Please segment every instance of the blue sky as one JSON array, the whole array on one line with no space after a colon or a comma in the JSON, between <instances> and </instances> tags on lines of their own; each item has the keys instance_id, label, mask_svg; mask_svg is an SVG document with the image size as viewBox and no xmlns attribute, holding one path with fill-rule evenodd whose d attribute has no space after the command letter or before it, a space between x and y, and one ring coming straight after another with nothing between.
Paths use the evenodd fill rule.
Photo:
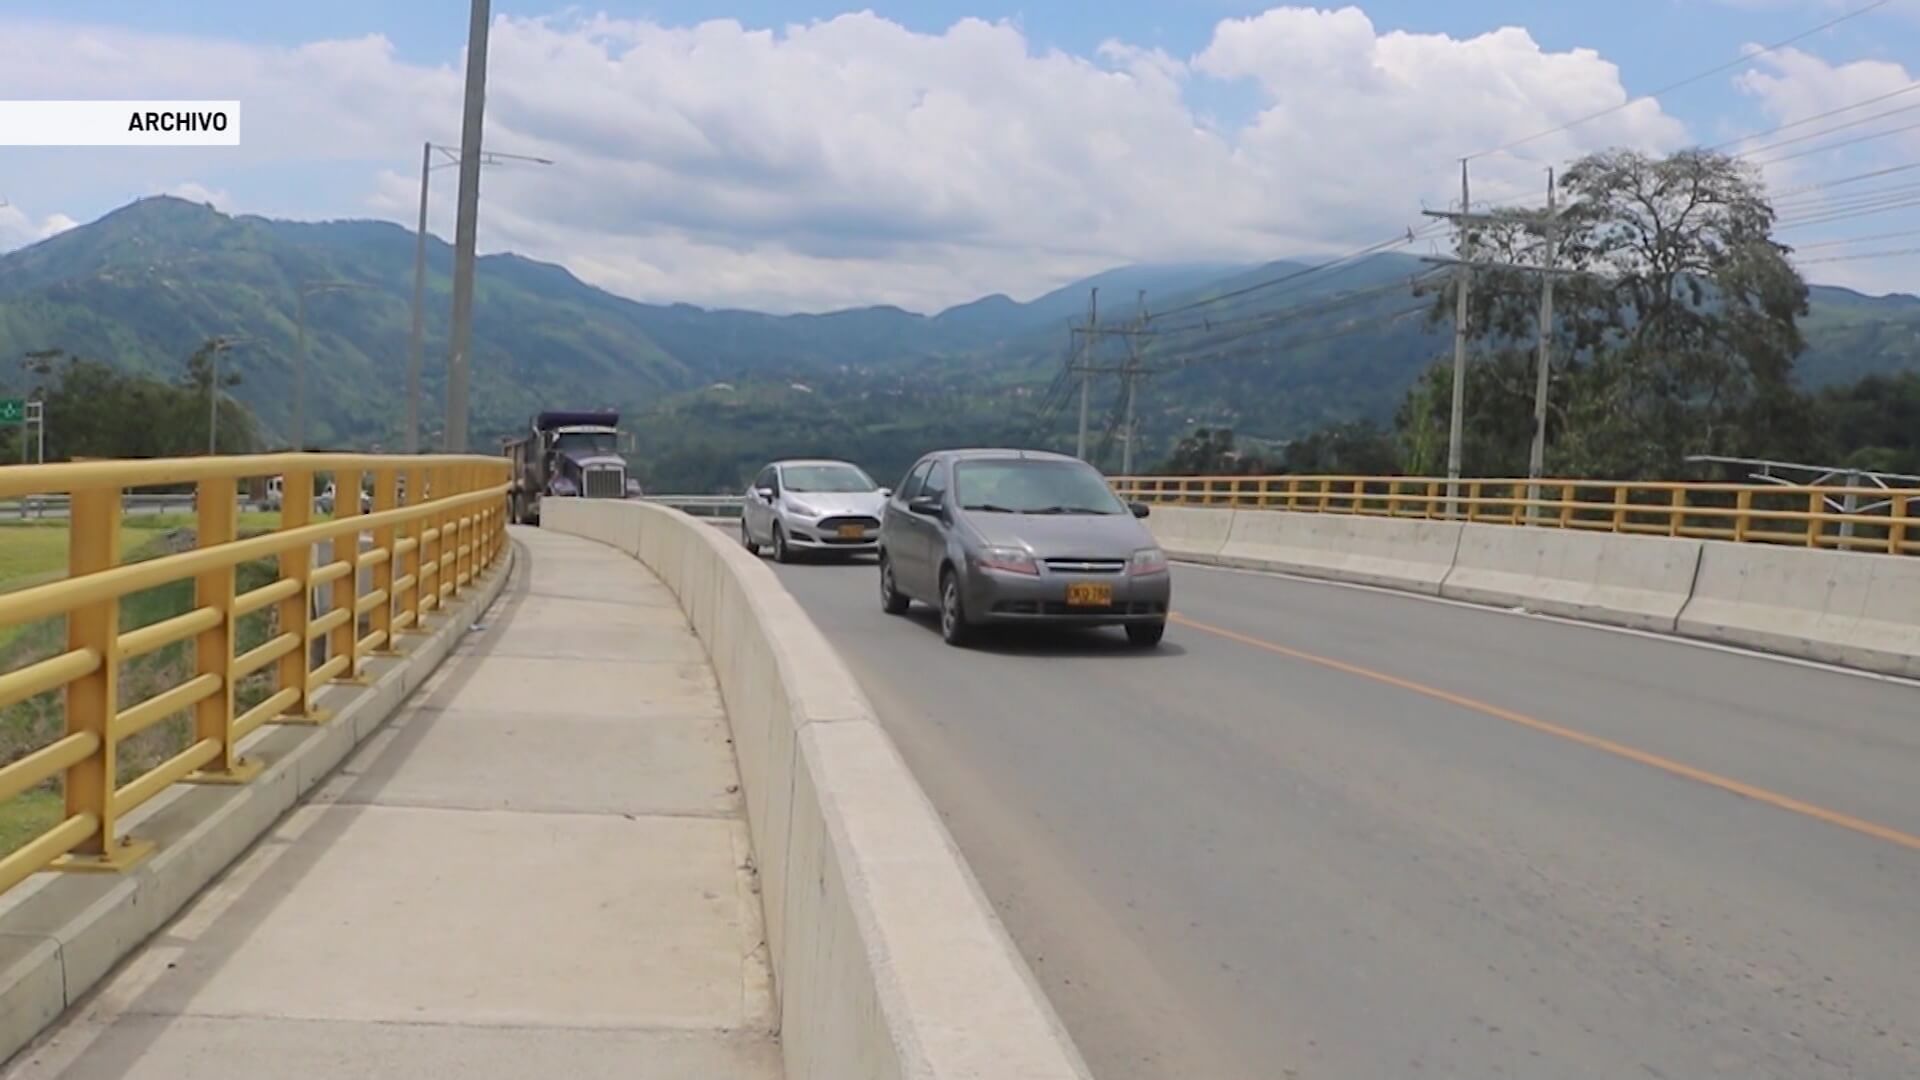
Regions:
<instances>
[{"instance_id":1,"label":"blue sky","mask_svg":"<svg viewBox=\"0 0 1920 1080\"><path fill-rule=\"evenodd\" d=\"M1247 22L1280 5L1239 0L1113 0L1105 4L931 0L864 4L688 0L498 0L488 138L499 149L531 148L563 160L556 170L489 172L482 243L555 260L626 295L796 309L873 299L926 310L988 290L1032 294L1071 276L1120 262L1189 257L1273 258L1373 241L1448 196L1453 158L1581 113L1612 94L1639 95L1821 22L1866 0L1616 0L1610 3L1491 0L1361 0L1361 14L1324 9ZM332 0L324 5L225 0L12 0L0 9L0 97L235 96L247 103L243 152L5 151L0 163L0 249L161 190L193 195L232 211L306 218L365 216L409 220L418 139L458 137L458 71L466 29L466 0ZM1547 165L1607 144L1659 149L1729 138L1859 99L1911 78L1899 64L1920 42L1920 0L1899 0L1801 44L1792 63L1755 65L1768 84L1743 88L1732 71L1481 168L1486 190L1511 192ZM1920 144L1892 139L1768 173L1778 185L1814 182L1920 155ZM1918 288L1915 263L1827 263L1811 275L1877 290ZM716 17L775 32L771 45L724 29L688 30ZM986 35L954 30L966 18L1010 24ZM1142 49L1166 53L1174 69L1137 59ZM602 15L621 23L609 34L589 28Z\"/></svg>"}]
</instances>

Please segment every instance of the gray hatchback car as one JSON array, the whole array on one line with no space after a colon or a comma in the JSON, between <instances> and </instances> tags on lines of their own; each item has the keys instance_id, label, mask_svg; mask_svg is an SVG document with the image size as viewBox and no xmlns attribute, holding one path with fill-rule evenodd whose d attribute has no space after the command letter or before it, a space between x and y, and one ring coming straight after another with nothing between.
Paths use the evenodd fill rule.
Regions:
<instances>
[{"instance_id":1,"label":"gray hatchback car","mask_svg":"<svg viewBox=\"0 0 1920 1080\"><path fill-rule=\"evenodd\" d=\"M924 456L911 468L884 508L879 538L881 603L889 614L902 614L915 599L940 609L942 635L949 644L964 644L979 626L1008 623L1051 623L1090 626L1121 625L1134 645L1151 648L1162 640L1169 612L1171 584L1167 559L1139 519L1148 515L1146 505L1122 503L1095 469L1077 458L1037 451L976 449L941 451Z\"/></svg>"}]
</instances>

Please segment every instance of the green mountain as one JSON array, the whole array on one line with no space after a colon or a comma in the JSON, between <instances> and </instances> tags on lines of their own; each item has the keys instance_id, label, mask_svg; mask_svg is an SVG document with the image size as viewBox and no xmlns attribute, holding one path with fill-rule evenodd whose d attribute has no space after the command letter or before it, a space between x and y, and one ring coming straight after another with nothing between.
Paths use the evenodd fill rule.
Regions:
<instances>
[{"instance_id":1,"label":"green mountain","mask_svg":"<svg viewBox=\"0 0 1920 1080\"><path fill-rule=\"evenodd\" d=\"M1062 375L1071 323L1085 319L1089 290L1097 287L1103 327L1130 328L1144 290L1153 336L1104 336L1087 361L1103 368L1127 363L1129 339L1149 372L1133 403L1142 428L1141 463L1157 460L1178 436L1198 425L1230 426L1252 441L1283 441L1347 419L1388 420L1420 372L1450 349L1450 326L1430 325L1408 279L1432 268L1411 256L1384 255L1319 274L1294 261L1255 266L1204 264L1120 268L1023 303L998 294L927 317L888 306L793 316L632 302L587 285L562 268L507 254L479 260L472 392L475 444L483 447L542 407L618 407L636 438L635 464L654 490L735 487L762 460L784 454L844 454L889 477L927 447L972 441L1071 446L1078 413L1077 386ZM271 433L289 431L301 282L353 285L307 297L309 443L346 446L396 445L402 413L416 239L409 230L379 222L297 223L230 215L171 197L140 200L93 223L0 258L0 357L51 347L171 379L206 337L241 334L251 340L226 358L245 380L234 392ZM1809 387L1853 381L1866 374L1920 369L1920 299L1816 288L1799 375ZM442 399L452 257L450 246L430 238L424 392L429 444ZM1108 433L1124 408L1118 379L1103 374L1092 387L1090 429L1118 465ZM0 369L0 388L19 384L11 364Z\"/></svg>"}]
</instances>

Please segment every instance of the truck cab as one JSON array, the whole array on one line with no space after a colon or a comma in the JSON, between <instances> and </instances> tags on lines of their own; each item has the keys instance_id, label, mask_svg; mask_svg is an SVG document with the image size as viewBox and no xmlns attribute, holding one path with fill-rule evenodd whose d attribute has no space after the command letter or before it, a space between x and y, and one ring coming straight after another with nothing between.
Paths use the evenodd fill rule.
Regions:
<instances>
[{"instance_id":1,"label":"truck cab","mask_svg":"<svg viewBox=\"0 0 1920 1080\"><path fill-rule=\"evenodd\" d=\"M606 412L576 412L548 411L533 417L526 434L505 443L504 452L514 463L510 511L514 522L538 524L540 500L545 496L595 498L625 498L637 494L619 450L618 413Z\"/></svg>"}]
</instances>

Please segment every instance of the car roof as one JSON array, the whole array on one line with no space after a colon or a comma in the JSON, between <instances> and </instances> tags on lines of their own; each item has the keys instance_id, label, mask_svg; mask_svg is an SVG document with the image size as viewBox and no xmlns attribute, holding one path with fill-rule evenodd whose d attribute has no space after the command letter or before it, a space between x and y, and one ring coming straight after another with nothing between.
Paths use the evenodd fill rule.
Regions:
<instances>
[{"instance_id":1,"label":"car roof","mask_svg":"<svg viewBox=\"0 0 1920 1080\"><path fill-rule=\"evenodd\" d=\"M1071 455L1049 451L1012 448L968 448L939 451L927 456L952 460L1003 459L1010 458L1043 461L1067 462L1086 464L1080 459Z\"/></svg>"},{"instance_id":2,"label":"car roof","mask_svg":"<svg viewBox=\"0 0 1920 1080\"><path fill-rule=\"evenodd\" d=\"M770 467L784 468L796 466L844 466L858 469L860 467L851 462L837 459L784 459L770 463Z\"/></svg>"}]
</instances>

